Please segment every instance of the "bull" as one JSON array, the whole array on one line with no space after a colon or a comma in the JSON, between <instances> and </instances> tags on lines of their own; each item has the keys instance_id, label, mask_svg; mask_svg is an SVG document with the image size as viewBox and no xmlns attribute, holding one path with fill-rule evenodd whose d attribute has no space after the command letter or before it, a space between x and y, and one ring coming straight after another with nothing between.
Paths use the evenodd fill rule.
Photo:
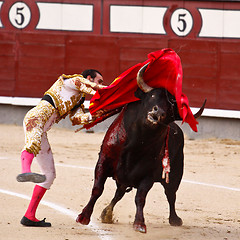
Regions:
<instances>
[{"instance_id":1,"label":"bull","mask_svg":"<svg viewBox=\"0 0 240 240\"><path fill-rule=\"evenodd\" d=\"M102 143L98 161L95 168L95 178L91 196L89 201L77 218L76 221L82 224L87 225L90 221L94 206L97 200L101 195L104 189L105 182L108 177L112 177L116 182L117 188L114 196L110 203L101 213L102 222L109 223L113 223L113 209L117 202L122 199L125 193L134 188L138 189L135 197L136 211L135 219L133 225L134 229L139 232L146 233L147 229L145 224L143 210L148 192L152 187L155 182L159 182L163 185L168 202L170 211L169 216L169 224L175 226L181 226L183 222L177 214L175 210L176 193L178 189L183 175L184 159L183 146L184 148L184 137L181 128L173 121L181 119L178 110L175 98L166 89L162 88L153 89L144 82L143 77L144 72L147 66L147 64L139 70L137 77L138 88L134 95L141 100L126 105L107 131ZM194 116L196 118L202 114L206 100L202 107ZM171 167L171 170L166 168Z\"/></svg>"}]
</instances>

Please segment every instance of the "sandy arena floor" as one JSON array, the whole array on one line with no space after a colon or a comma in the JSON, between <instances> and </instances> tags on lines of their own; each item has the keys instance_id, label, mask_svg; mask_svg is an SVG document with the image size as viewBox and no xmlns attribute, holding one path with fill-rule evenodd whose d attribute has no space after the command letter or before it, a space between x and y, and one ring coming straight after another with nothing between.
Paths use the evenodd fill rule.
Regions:
<instances>
[{"instance_id":1,"label":"sandy arena floor","mask_svg":"<svg viewBox=\"0 0 240 240\"><path fill-rule=\"evenodd\" d=\"M132 227L135 213L134 199L136 191L129 192L117 205L114 214L115 224L103 224L99 219L102 209L109 203L115 190L115 182L108 178L103 195L96 203L90 226L84 226L75 222L76 218L89 199L93 182L93 172L104 133L86 133L54 128L49 131L49 139L55 158L57 177L52 187L45 195L37 212L37 216L40 220L45 217L52 223L52 228L33 228L23 227L19 222L26 210L34 185L30 183L18 183L15 179L20 170L20 152L23 146L24 138L22 127L10 125L0 125L0 159L1 163L0 186L0 205L1 210L0 225L1 239L15 240L17 239L28 240L32 239L37 240L89 240L93 239L112 240L134 239L139 240L145 239L158 240L166 239L171 240L240 240L240 141L214 139L198 140L185 140L185 168L184 177L177 194L176 211L183 220L183 227L171 227L168 223L168 204L161 185L156 183L149 193L144 211L148 234L142 234L134 231ZM38 166L34 160L33 170L38 171Z\"/></svg>"}]
</instances>

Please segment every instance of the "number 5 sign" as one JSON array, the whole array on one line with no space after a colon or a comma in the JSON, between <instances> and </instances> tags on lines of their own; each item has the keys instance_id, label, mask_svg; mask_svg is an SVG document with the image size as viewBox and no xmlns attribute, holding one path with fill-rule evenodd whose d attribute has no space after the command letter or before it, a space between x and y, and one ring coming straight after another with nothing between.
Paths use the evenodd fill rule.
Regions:
<instances>
[{"instance_id":1,"label":"number 5 sign","mask_svg":"<svg viewBox=\"0 0 240 240\"><path fill-rule=\"evenodd\" d=\"M174 11L171 17L170 24L172 29L176 35L181 36L187 36L191 31L193 27L193 18L191 14L188 10L182 8Z\"/></svg>"},{"instance_id":2,"label":"number 5 sign","mask_svg":"<svg viewBox=\"0 0 240 240\"><path fill-rule=\"evenodd\" d=\"M13 4L9 11L9 19L12 25L17 28L21 29L26 27L29 23L31 19L31 12L28 6L23 2L15 2L17 3Z\"/></svg>"},{"instance_id":3,"label":"number 5 sign","mask_svg":"<svg viewBox=\"0 0 240 240\"><path fill-rule=\"evenodd\" d=\"M39 20L39 10L37 5L35 1L31 0L8 0L2 3L0 14L1 14L0 18L5 29L9 30L13 30L13 31L17 29L23 30L23 29L27 31L35 30L37 24Z\"/></svg>"}]
</instances>

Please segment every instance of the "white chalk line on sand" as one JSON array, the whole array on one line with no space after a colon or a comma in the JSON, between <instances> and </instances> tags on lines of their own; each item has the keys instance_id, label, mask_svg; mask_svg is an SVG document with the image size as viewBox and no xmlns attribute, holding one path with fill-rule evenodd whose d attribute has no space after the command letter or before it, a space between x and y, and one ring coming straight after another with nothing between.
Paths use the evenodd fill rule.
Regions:
<instances>
[{"instance_id":1,"label":"white chalk line on sand","mask_svg":"<svg viewBox=\"0 0 240 240\"><path fill-rule=\"evenodd\" d=\"M194 184L199 185L210 187L223 189L227 190L236 191L240 192L240 188L227 187L225 186L213 184L206 183L194 181L183 179L182 182Z\"/></svg>"},{"instance_id":2,"label":"white chalk line on sand","mask_svg":"<svg viewBox=\"0 0 240 240\"><path fill-rule=\"evenodd\" d=\"M214 184L201 182L195 181L184 179L181 181L183 182L197 185L201 185L203 186L216 188L220 189L224 189L227 190L240 192L240 188L229 187L221 185ZM94 167L90 167L75 165L74 165L59 163L54 164L57 166L64 167L79 169L92 170L96 169ZM10 158L4 157L0 157L0 161L2 159L8 159Z\"/></svg>"},{"instance_id":3,"label":"white chalk line on sand","mask_svg":"<svg viewBox=\"0 0 240 240\"><path fill-rule=\"evenodd\" d=\"M240 188L227 187L227 186L212 184L208 183L200 182L184 179L183 178L182 182L188 183L210 187L222 189L234 191L240 191ZM87 167L75 165L71 165L67 164L57 163L56 166L65 167L73 168L77 168L89 170L94 170L94 168L92 167Z\"/></svg>"},{"instance_id":4,"label":"white chalk line on sand","mask_svg":"<svg viewBox=\"0 0 240 240\"><path fill-rule=\"evenodd\" d=\"M78 213L74 211L72 211L56 204L48 201L43 200L42 199L41 204L51 208L61 213L74 219L75 220ZM107 235L105 230L101 229L98 225L91 220L91 223L85 227L91 228L90 229L90 230L95 232L101 240L110 240L112 239L111 236ZM0 189L0 193L1 193L28 200L32 199L29 196L22 194L14 192L8 190Z\"/></svg>"},{"instance_id":5,"label":"white chalk line on sand","mask_svg":"<svg viewBox=\"0 0 240 240\"><path fill-rule=\"evenodd\" d=\"M195 181L184 179L183 178L182 182L188 183L210 187L222 189L233 191L240 191L240 188L228 187L226 186L213 184L201 182ZM92 170L96 169L94 167L90 167L75 165L74 165L59 163L54 164L57 166L64 167L79 169ZM0 160L9 159L9 158L0 156Z\"/></svg>"}]
</instances>

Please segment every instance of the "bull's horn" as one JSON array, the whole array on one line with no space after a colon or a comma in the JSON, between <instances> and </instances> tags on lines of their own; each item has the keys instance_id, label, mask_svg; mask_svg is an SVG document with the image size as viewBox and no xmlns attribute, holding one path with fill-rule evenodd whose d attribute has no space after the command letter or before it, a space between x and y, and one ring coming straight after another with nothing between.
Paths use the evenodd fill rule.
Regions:
<instances>
[{"instance_id":1,"label":"bull's horn","mask_svg":"<svg viewBox=\"0 0 240 240\"><path fill-rule=\"evenodd\" d=\"M140 89L144 92L148 92L152 90L153 88L149 86L145 83L143 79L143 75L149 63L145 64L138 72L137 77L137 83Z\"/></svg>"},{"instance_id":2,"label":"bull's horn","mask_svg":"<svg viewBox=\"0 0 240 240\"><path fill-rule=\"evenodd\" d=\"M199 118L203 112L203 110L204 110L207 99L206 98L202 106L197 113L194 114L195 119Z\"/></svg>"}]
</instances>

